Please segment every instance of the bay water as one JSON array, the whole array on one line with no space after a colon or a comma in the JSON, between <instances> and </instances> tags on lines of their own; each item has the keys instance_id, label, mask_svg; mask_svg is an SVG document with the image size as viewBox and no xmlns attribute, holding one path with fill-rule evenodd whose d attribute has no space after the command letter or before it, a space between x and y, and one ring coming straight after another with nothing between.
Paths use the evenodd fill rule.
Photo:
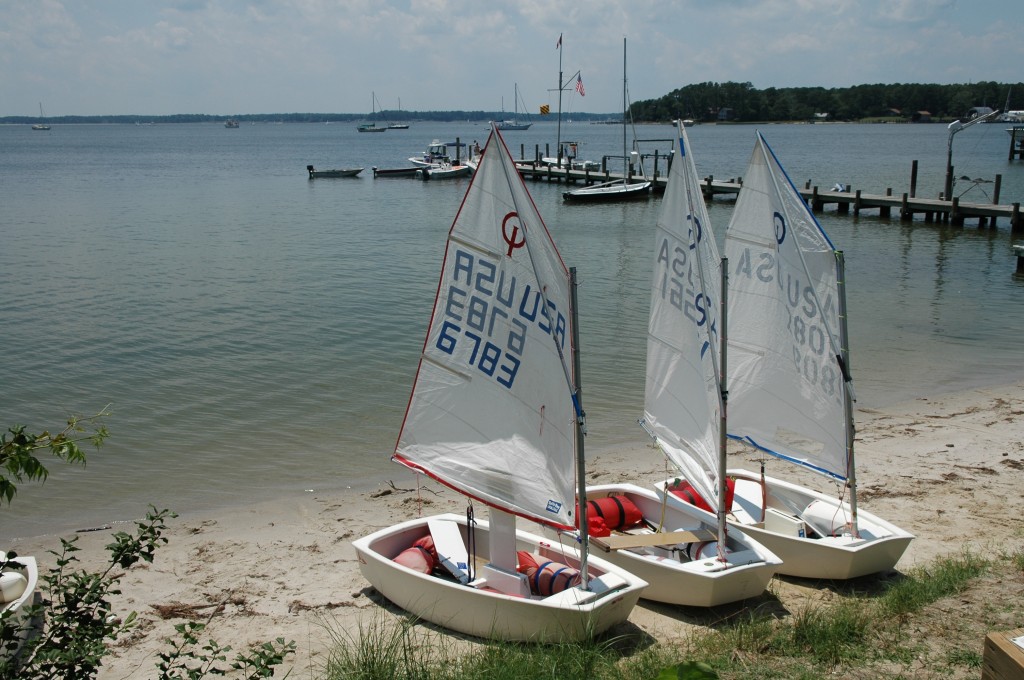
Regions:
<instances>
[{"instance_id":1,"label":"bay water","mask_svg":"<svg viewBox=\"0 0 1024 680\"><path fill-rule=\"evenodd\" d=\"M389 460L400 427L434 298L446 236L470 180L373 179L371 167L404 167L434 139L484 144L486 123L412 123L410 129L360 135L353 124L257 124L229 130L218 124L54 126L49 132L0 125L0 425L55 431L71 413L88 414L109 405L110 438L83 469L45 460L52 473L45 484L21 483L13 505L0 508L0 537L28 536L139 518L149 504L189 512L348 487L371 488L403 472ZM1013 238L1005 221L995 229L826 214L818 217L836 245L846 252L853 374L861 407L881 407L921 395L1017 380L1024 375L1019 343L1024 334L1024 279L1014 275ZM583 381L588 421L588 455L646 439L636 420L641 414L653 228L661 200L605 205L564 204L564 186L541 181L527 184L567 264L579 268ZM798 187L808 180L826 190L839 182L873 193L908 191L912 160L919 160L918 196L937 196L943 185L949 140L945 125L768 125L759 127ZM958 196L964 201L990 202L997 173L1002 176L1000 203L1024 201L1024 162L1006 160L1009 140L1001 124L964 129L952 142ZM741 178L753 147L755 126L700 125L688 130L700 173L722 179ZM561 139L579 141L580 157L622 156L622 126L562 122ZM527 131L504 133L515 156L554 152L556 123L544 118ZM674 130L669 124L636 127L643 152L669 151ZM363 166L360 177L308 180L306 167ZM711 204L712 226L721 242L734 202L719 196Z\"/></svg>"}]
</instances>

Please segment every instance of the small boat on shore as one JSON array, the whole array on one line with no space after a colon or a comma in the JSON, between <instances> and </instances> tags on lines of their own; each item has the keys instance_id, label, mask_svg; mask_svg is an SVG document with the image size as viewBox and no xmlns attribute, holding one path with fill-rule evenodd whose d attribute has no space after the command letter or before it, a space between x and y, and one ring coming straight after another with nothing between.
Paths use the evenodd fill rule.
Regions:
<instances>
[{"instance_id":1,"label":"small boat on shore","mask_svg":"<svg viewBox=\"0 0 1024 680\"><path fill-rule=\"evenodd\" d=\"M356 168L333 169L323 170L316 170L313 165L307 165L307 170L309 174L309 179L322 178L355 177L364 169L362 167Z\"/></svg>"},{"instance_id":2,"label":"small boat on shore","mask_svg":"<svg viewBox=\"0 0 1024 680\"><path fill-rule=\"evenodd\" d=\"M448 233L438 289L412 393L392 460L453 489L467 498L467 512L410 519L352 541L363 577L383 596L415 617L467 635L494 640L559 643L587 640L625 621L648 583L613 564L590 555L586 531L550 539L516 528L517 516L540 524L553 531L573 532L577 517L575 491L585 478L576 287L576 269L567 269L498 131L493 126L485 152ZM478 300L500 307L503 289L480 282L491 277L523 293L516 304L543 310L528 324L517 318L501 318L478 335L465 312L456 309L466 277L478 282ZM489 520L475 519L474 503L489 507ZM586 529L586 501L581 498L579 524Z\"/></svg>"}]
</instances>

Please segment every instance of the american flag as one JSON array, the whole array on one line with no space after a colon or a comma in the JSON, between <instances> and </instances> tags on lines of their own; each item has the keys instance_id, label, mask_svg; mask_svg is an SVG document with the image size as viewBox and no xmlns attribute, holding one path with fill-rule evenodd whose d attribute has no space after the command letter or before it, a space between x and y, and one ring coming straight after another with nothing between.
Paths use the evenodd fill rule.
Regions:
<instances>
[{"instance_id":1,"label":"american flag","mask_svg":"<svg viewBox=\"0 0 1024 680\"><path fill-rule=\"evenodd\" d=\"M577 80L576 86L576 90L581 96L585 96L584 87L580 75L578 75Z\"/></svg>"},{"instance_id":2,"label":"american flag","mask_svg":"<svg viewBox=\"0 0 1024 680\"><path fill-rule=\"evenodd\" d=\"M560 34L559 38L556 45L556 49L558 49L560 46L561 48L562 40L562 34Z\"/></svg>"}]
</instances>

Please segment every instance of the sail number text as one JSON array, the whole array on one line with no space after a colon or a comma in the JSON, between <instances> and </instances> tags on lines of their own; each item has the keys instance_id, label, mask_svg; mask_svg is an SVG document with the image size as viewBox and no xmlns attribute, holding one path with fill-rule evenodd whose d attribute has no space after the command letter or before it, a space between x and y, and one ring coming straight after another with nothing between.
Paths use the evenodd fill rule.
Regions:
<instances>
[{"instance_id":1,"label":"sail number text","mask_svg":"<svg viewBox=\"0 0 1024 680\"><path fill-rule=\"evenodd\" d=\"M520 284L514 275L507 275L494 261L462 249L456 249L446 291L438 302L441 324L433 343L436 349L478 370L504 387L511 388L517 376L528 340L530 327L535 325L544 335L553 336L564 345L567 329L566 319L552 300L545 300L535 286Z\"/></svg>"}]
</instances>

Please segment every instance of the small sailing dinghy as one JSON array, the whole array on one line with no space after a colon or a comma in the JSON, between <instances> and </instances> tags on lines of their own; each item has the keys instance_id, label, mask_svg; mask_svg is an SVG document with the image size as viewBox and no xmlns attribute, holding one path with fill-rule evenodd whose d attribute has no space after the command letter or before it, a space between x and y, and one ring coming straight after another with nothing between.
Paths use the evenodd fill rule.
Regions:
<instances>
[{"instance_id":1,"label":"small sailing dinghy","mask_svg":"<svg viewBox=\"0 0 1024 680\"><path fill-rule=\"evenodd\" d=\"M561 531L575 531L575 471L583 478L582 411L577 384L578 368L574 269L567 271L502 139L493 126L486 149L450 231L436 301L412 393L393 459L489 507L489 522L451 514L407 521L353 541L363 575L384 597L418 617L453 630L484 638L541 642L579 640L603 632L626 619L647 583L614 565L588 556L588 541L549 539L516 529L516 515Z\"/></svg>"},{"instance_id":2,"label":"small sailing dinghy","mask_svg":"<svg viewBox=\"0 0 1024 680\"><path fill-rule=\"evenodd\" d=\"M838 494L830 496L796 484L763 475L742 470L728 470L735 479L734 507L737 525L782 558L780 573L807 578L849 579L893 568L913 539L913 535L857 506L854 454L853 393L847 342L845 288L842 252L837 251L760 133L724 240L729 266L729 350L732 366L729 377L730 435L761 451L821 474L838 483Z\"/></svg>"},{"instance_id":3,"label":"small sailing dinghy","mask_svg":"<svg viewBox=\"0 0 1024 680\"><path fill-rule=\"evenodd\" d=\"M720 371L722 344L717 327L721 264L699 184L689 142L682 126L678 126L679 152L672 165L656 232L648 339L644 418L640 422L691 487L714 504L701 509L691 504L674 503L652 491L626 485L588 489L587 497L620 493L637 506L653 536L641 532L635 538L646 542L633 547L627 538L624 547L611 553L607 558L650 582L644 597L670 603L697 606L713 606L761 595L781 562L773 553L738 529L727 528L725 517L724 471L725 417Z\"/></svg>"}]
</instances>

